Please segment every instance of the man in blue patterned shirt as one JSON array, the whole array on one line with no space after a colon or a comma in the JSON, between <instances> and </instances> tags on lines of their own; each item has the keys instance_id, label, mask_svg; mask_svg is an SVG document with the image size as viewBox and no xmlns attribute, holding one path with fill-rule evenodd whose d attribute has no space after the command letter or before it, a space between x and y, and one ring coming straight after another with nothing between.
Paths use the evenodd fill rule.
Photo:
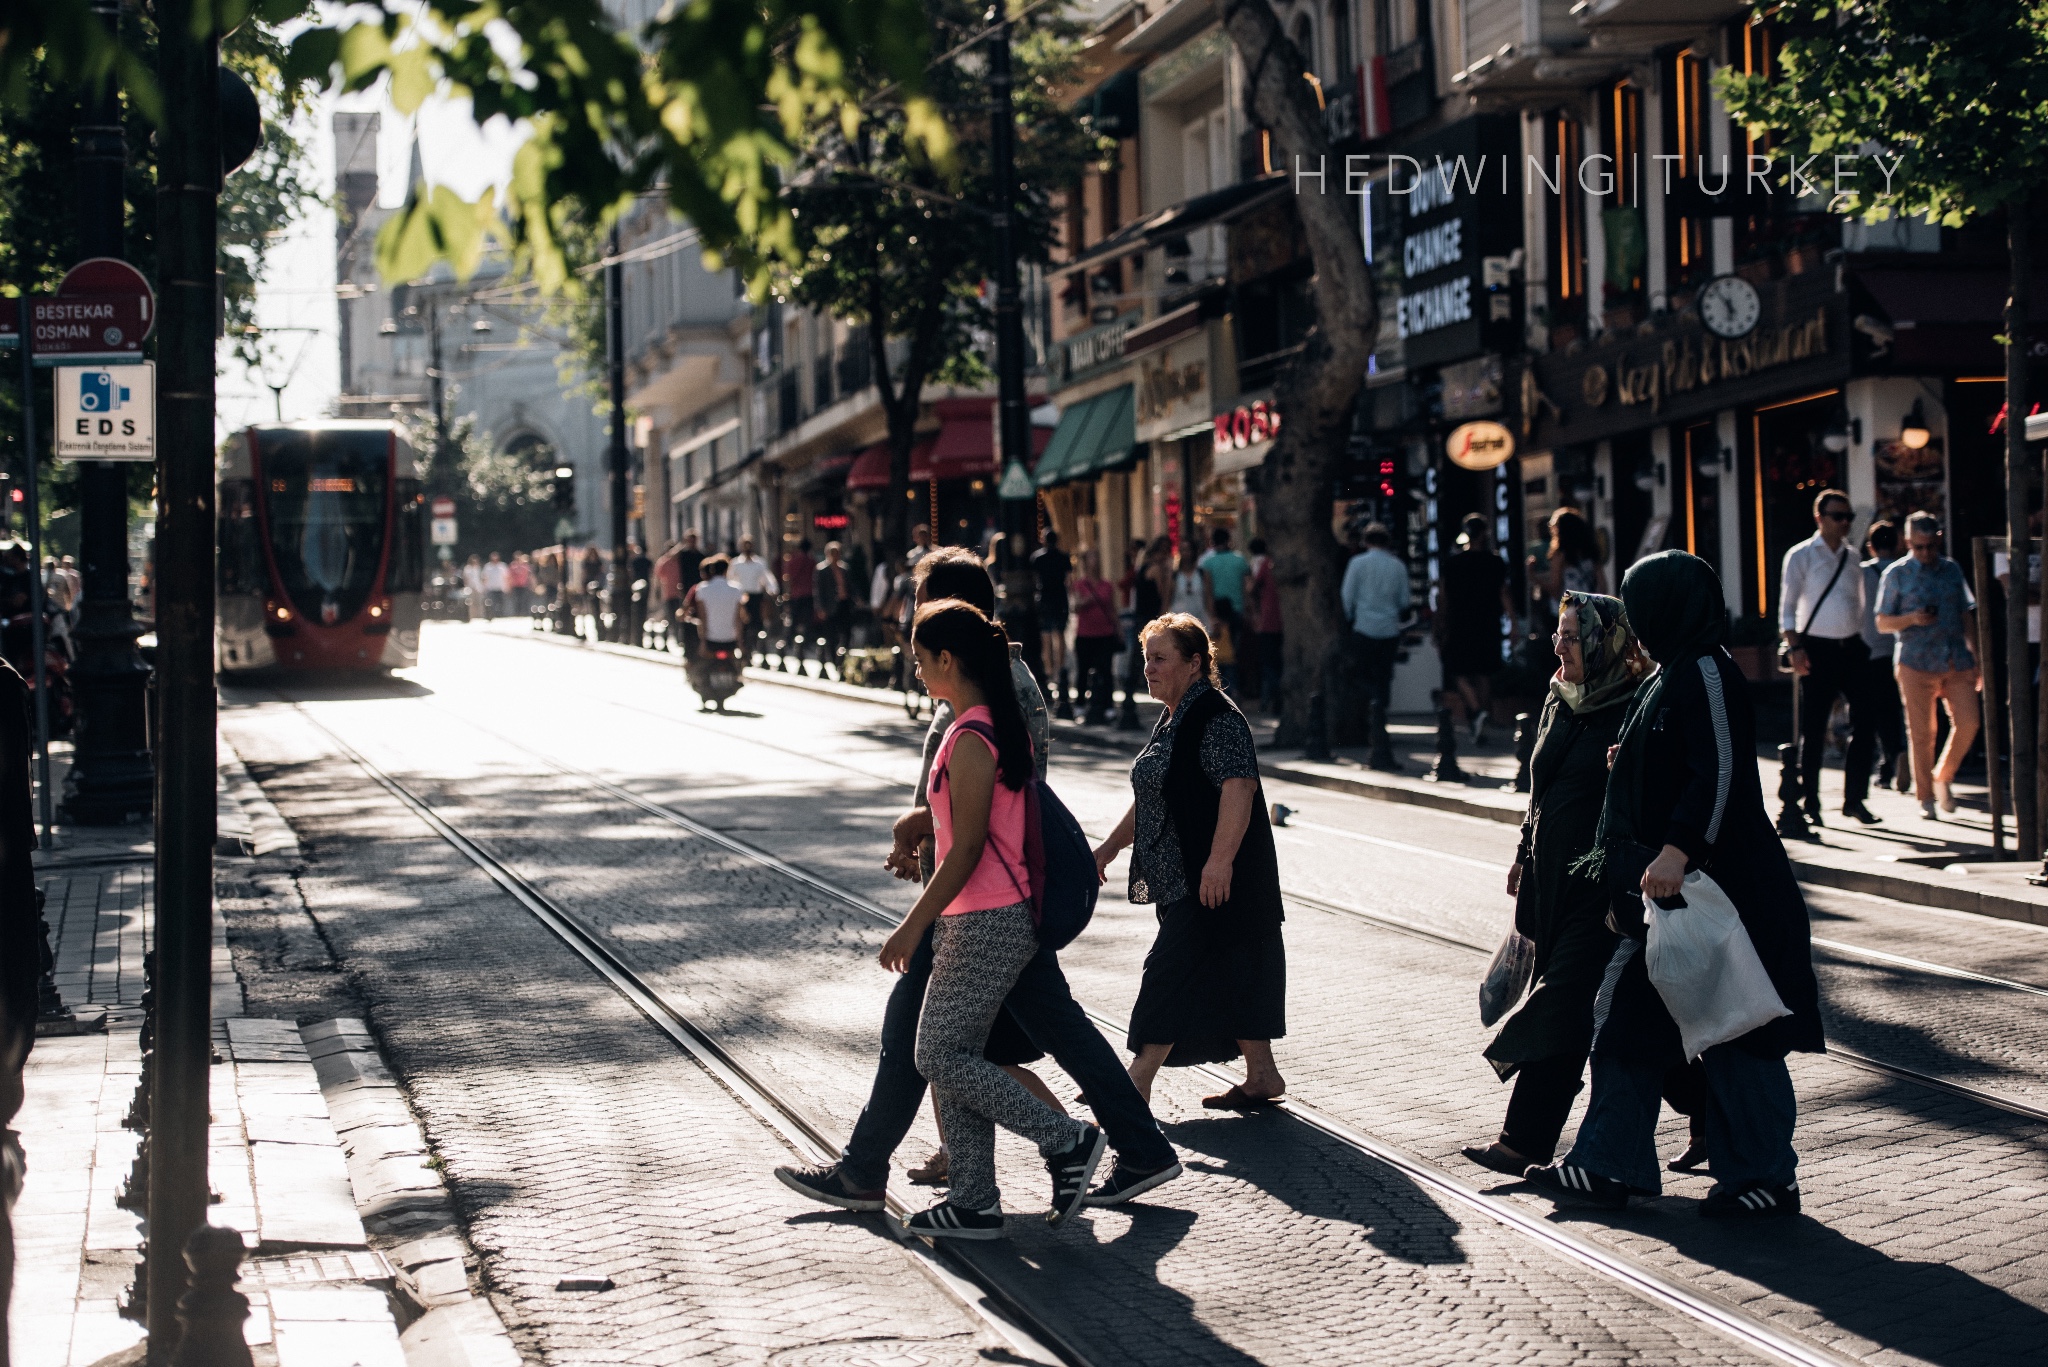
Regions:
<instances>
[{"instance_id":1,"label":"man in blue patterned shirt","mask_svg":"<svg viewBox=\"0 0 2048 1367\"><path fill-rule=\"evenodd\" d=\"M1980 726L1978 663L1971 648L1975 602L1960 566L1941 552L1942 523L1932 512L1920 511L1909 515L1906 526L1910 554L1887 567L1880 582L1875 625L1879 631L1896 634L1895 671L1906 717L1916 796L1927 819L1937 820L1936 802L1947 813L1957 810L1952 784ZM1951 730L1937 764L1934 754L1938 702L1947 707Z\"/></svg>"}]
</instances>

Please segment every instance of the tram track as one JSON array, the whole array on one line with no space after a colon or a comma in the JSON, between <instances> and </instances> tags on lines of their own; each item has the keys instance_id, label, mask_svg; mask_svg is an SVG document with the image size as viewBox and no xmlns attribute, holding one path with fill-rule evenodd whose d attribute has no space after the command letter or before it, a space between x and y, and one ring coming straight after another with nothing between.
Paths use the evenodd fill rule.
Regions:
<instances>
[{"instance_id":1,"label":"tram track","mask_svg":"<svg viewBox=\"0 0 2048 1367\"><path fill-rule=\"evenodd\" d=\"M1479 1216L1592 1273L1772 1361L1803 1367L1847 1367L1852 1361L1591 1240L1580 1237L1512 1201L1492 1197L1431 1161L1304 1103L1286 1099L1278 1112L1403 1177L1439 1199ZM803 1108L719 1045L714 1036L615 953L574 915L454 825L428 800L370 760L296 701L286 698L342 755L496 883L720 1081L750 1110L810 1162L830 1162L838 1152L829 1134ZM1077 1367L1109 1367L1050 1317L1007 1292L978 1262L973 1248L911 1240L892 1219L889 1230L992 1329L1017 1341L1024 1355L1034 1350ZM472 727L595 790L839 902L881 925L896 925L898 916L864 896L621 785L560 761L471 720ZM1097 1026L1115 1033L1121 1027L1097 1011L1087 1011ZM1224 1084L1233 1080L1213 1066L1194 1069ZM907 1210L892 1196L891 1212L900 1219Z\"/></svg>"}]
</instances>

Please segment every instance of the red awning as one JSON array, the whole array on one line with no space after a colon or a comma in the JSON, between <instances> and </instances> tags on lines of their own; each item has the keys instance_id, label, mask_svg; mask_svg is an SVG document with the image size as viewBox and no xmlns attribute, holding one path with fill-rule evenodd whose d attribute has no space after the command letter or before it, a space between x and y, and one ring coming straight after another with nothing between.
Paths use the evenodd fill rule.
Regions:
<instances>
[{"instance_id":1,"label":"red awning","mask_svg":"<svg viewBox=\"0 0 2048 1367\"><path fill-rule=\"evenodd\" d=\"M861 452L855 460L847 478L846 486L849 491L888 489L890 481L890 449L887 441L874 445ZM932 454L934 439L927 437L917 441L911 449L909 478L912 484L926 482L933 477Z\"/></svg>"},{"instance_id":2,"label":"red awning","mask_svg":"<svg viewBox=\"0 0 2048 1367\"><path fill-rule=\"evenodd\" d=\"M990 405L985 405L981 413L974 416L948 417L940 430L932 455L933 477L940 479L987 477L1000 473ZM1034 463L1050 440L1052 429L1032 425L1030 460Z\"/></svg>"}]
</instances>

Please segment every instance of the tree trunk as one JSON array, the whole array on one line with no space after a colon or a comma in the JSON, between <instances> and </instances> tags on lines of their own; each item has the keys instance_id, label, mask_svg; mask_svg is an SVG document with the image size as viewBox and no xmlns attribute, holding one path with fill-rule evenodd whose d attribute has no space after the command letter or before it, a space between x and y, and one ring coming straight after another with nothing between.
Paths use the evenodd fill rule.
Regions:
<instances>
[{"instance_id":1,"label":"tree trunk","mask_svg":"<svg viewBox=\"0 0 2048 1367\"><path fill-rule=\"evenodd\" d=\"M920 413L922 386L931 370L930 354L938 332L935 314L919 318L900 379L889 376L885 330L880 323L870 321L872 373L880 394L887 422L890 453L890 477L884 526L884 555L905 551L910 544L908 510L909 505L911 450L915 443L915 426ZM870 318L880 317L879 303Z\"/></svg>"},{"instance_id":2,"label":"tree trunk","mask_svg":"<svg viewBox=\"0 0 2048 1367\"><path fill-rule=\"evenodd\" d=\"M2007 514L2010 574L2006 608L2007 647L2006 652L2007 709L2010 719L2010 781L2018 857L2025 861L2040 858L2041 840L2035 782L2035 710L2028 652L2026 572L2029 541L2029 466L2024 428L2027 405L2026 343L2031 274L2028 203L2023 195L2007 205L2010 288L2004 322L2007 337L2006 392Z\"/></svg>"},{"instance_id":3,"label":"tree trunk","mask_svg":"<svg viewBox=\"0 0 2048 1367\"><path fill-rule=\"evenodd\" d=\"M1269 0L1225 0L1224 24L1247 69L1247 115L1272 133L1275 160L1297 175L1295 204L1314 263L1317 318L1294 365L1278 380L1274 399L1284 422L1260 473L1257 504L1262 532L1271 546L1283 617L1285 687L1278 742L1299 745L1306 739L1311 693L1323 691L1330 725L1348 739L1359 711L1355 672L1337 668L1348 636L1338 600L1344 554L1330 527L1334 488L1378 322L1374 283L1354 226L1355 201L1345 194L1342 162L1332 160L1302 56L1284 33Z\"/></svg>"}]
</instances>

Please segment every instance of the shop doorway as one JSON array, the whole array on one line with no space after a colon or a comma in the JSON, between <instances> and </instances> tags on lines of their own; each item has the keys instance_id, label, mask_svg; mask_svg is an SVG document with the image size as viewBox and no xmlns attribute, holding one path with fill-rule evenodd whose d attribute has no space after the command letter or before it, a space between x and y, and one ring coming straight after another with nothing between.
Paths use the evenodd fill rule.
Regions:
<instances>
[{"instance_id":1,"label":"shop doorway","mask_svg":"<svg viewBox=\"0 0 2048 1367\"><path fill-rule=\"evenodd\" d=\"M1715 424L1708 422L1685 427L1679 434L1677 445L1678 480L1677 535L1674 540L1691 554L1709 561L1724 578L1734 567L1721 564L1721 457Z\"/></svg>"},{"instance_id":2,"label":"shop doorway","mask_svg":"<svg viewBox=\"0 0 2048 1367\"><path fill-rule=\"evenodd\" d=\"M1813 499L1824 488L1846 486L1842 455L1828 450L1824 437L1841 404L1839 390L1831 389L1751 410L1748 417L1750 518L1754 519L1744 542L1753 552L1753 581L1745 584L1745 602L1754 602L1760 618L1775 621L1779 592L1777 568L1790 547L1814 535Z\"/></svg>"}]
</instances>

